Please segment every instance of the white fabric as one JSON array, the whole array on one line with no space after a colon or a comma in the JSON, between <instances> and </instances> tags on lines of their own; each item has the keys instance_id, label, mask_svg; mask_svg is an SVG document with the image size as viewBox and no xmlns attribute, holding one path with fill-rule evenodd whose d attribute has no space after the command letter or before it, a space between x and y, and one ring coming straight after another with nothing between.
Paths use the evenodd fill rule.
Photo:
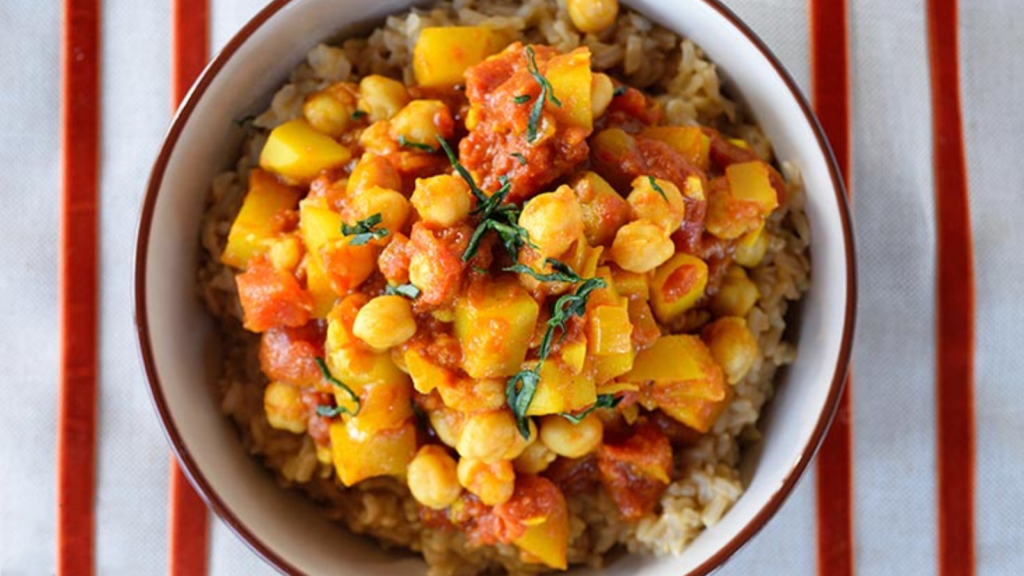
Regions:
<instances>
[{"instance_id":1,"label":"white fabric","mask_svg":"<svg viewBox=\"0 0 1024 576\"><path fill-rule=\"evenodd\" d=\"M855 0L850 2L854 207L860 263L860 308L853 392L856 560L859 575L936 573L934 284L935 240L931 118L924 0ZM0 219L0 321L4 330L0 358L6 376L0 386L0 566L2 576L54 573L55 427L59 349L57 262L60 186L60 82L61 2L6 0L0 3ZM100 446L97 467L96 562L99 575L166 573L168 448L153 411L137 358L132 321L131 290L135 226L148 172L169 120L169 3L103 0L101 222ZM1024 235L1018 223L1024 215L1019 137L1024 133L1024 65L1020 57L1024 20L1020 0L961 1L961 74L978 287L977 410L977 573L998 576L1024 573L1024 408L1018 383L1024 368L1024 306L1016 299L1024 280ZM730 561L720 574L814 574L816 558L814 477L812 468L774 520ZM809 87L807 0L728 0L728 4L765 39L805 90ZM211 527L210 574L248 576L274 573L216 520ZM264 3L260 0L211 0L212 48L219 49Z\"/></svg>"}]
</instances>

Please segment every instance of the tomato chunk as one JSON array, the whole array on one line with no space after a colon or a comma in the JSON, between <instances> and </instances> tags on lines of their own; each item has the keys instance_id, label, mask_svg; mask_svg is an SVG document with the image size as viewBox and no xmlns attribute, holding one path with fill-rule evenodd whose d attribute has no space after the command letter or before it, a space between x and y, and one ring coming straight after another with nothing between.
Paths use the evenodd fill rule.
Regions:
<instances>
[{"instance_id":1,"label":"tomato chunk","mask_svg":"<svg viewBox=\"0 0 1024 576\"><path fill-rule=\"evenodd\" d=\"M244 328L254 332L263 332L271 328L281 326L297 327L308 323L313 303L308 293L302 289L295 277L287 272L275 269L264 257L257 257L251 261L246 272L237 276L236 281L244 317Z\"/></svg>"},{"instance_id":2,"label":"tomato chunk","mask_svg":"<svg viewBox=\"0 0 1024 576\"><path fill-rule=\"evenodd\" d=\"M646 423L638 426L634 434L622 443L613 445L605 444L598 451L598 467L602 483L626 520L636 520L652 511L669 484L673 464L672 447L665 435L654 425Z\"/></svg>"},{"instance_id":3,"label":"tomato chunk","mask_svg":"<svg viewBox=\"0 0 1024 576\"><path fill-rule=\"evenodd\" d=\"M286 382L301 387L317 387L322 382L322 376L316 363L315 358L324 356L324 342L325 334L322 326L317 323L310 323L300 327L274 327L267 330L261 339L259 357L262 370L270 380Z\"/></svg>"}]
</instances>

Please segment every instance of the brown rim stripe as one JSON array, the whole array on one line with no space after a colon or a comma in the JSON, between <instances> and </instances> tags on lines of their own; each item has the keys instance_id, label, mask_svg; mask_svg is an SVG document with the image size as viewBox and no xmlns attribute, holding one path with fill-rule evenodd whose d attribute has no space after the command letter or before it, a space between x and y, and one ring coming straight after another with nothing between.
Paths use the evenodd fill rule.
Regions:
<instances>
[{"instance_id":1,"label":"brown rim stripe","mask_svg":"<svg viewBox=\"0 0 1024 576\"><path fill-rule=\"evenodd\" d=\"M816 462L817 513L816 517L818 574L825 576L850 576L854 575L852 453L852 422L850 404L852 376L848 376L845 388L830 429L824 440ZM846 0L810 0L810 26L812 101L821 125L829 139L849 194L850 154L850 107L847 10Z\"/></svg>"},{"instance_id":2,"label":"brown rim stripe","mask_svg":"<svg viewBox=\"0 0 1024 576\"><path fill-rule=\"evenodd\" d=\"M934 166L937 228L936 369L938 496L938 573L943 576L971 575L975 573L974 532L975 432L974 389L975 303L973 253L959 89L957 0L929 0L927 13L933 118Z\"/></svg>"},{"instance_id":3,"label":"brown rim stripe","mask_svg":"<svg viewBox=\"0 0 1024 576\"><path fill-rule=\"evenodd\" d=\"M174 576L199 575L207 573L208 540L208 509L196 493L181 470L176 460L172 456L170 469L169 556L169 575ZM204 69L209 53L209 8L207 0L174 0L172 4L172 57L171 76L172 108L176 109L186 96L192 83Z\"/></svg>"},{"instance_id":4,"label":"brown rim stripe","mask_svg":"<svg viewBox=\"0 0 1024 576\"><path fill-rule=\"evenodd\" d=\"M97 260L98 196L100 0L64 0L62 103L62 181L60 291L61 321L61 364L57 443L57 574L90 576L94 571L94 518L97 374Z\"/></svg>"}]
</instances>

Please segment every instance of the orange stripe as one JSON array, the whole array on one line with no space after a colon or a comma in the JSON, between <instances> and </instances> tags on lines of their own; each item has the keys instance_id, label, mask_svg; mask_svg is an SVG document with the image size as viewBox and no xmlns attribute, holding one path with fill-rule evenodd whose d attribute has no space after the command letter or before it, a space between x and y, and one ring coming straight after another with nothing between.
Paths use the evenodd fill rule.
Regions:
<instances>
[{"instance_id":1,"label":"orange stripe","mask_svg":"<svg viewBox=\"0 0 1024 576\"><path fill-rule=\"evenodd\" d=\"M199 575L207 573L208 531L208 511L204 503L198 496L180 469L177 462L172 458L170 481L169 572L171 576ZM209 10L207 0L174 0L172 4L172 66L171 75L172 107L176 108L206 64L209 51Z\"/></svg>"},{"instance_id":2,"label":"orange stripe","mask_svg":"<svg viewBox=\"0 0 1024 576\"><path fill-rule=\"evenodd\" d=\"M973 389L974 385L975 307L973 252L959 90L957 0L929 0L928 5L928 37L931 68L935 184L937 223L936 380L937 392L938 534L939 574L943 576L971 575L975 573L974 526L975 423Z\"/></svg>"},{"instance_id":3,"label":"orange stripe","mask_svg":"<svg viewBox=\"0 0 1024 576\"><path fill-rule=\"evenodd\" d=\"M852 453L852 426L850 404L852 377L848 377L837 411L817 458L816 468L818 556L818 573L824 576L850 576L854 575ZM845 0L810 0L810 13L812 97L816 113L830 142L837 162L849 191L850 151L850 124L847 8Z\"/></svg>"},{"instance_id":4,"label":"orange stripe","mask_svg":"<svg viewBox=\"0 0 1024 576\"><path fill-rule=\"evenodd\" d=\"M61 316L61 363L57 458L57 574L90 576L94 571L94 517L97 373L97 269L99 105L100 0L64 0L62 102L62 182L60 288Z\"/></svg>"}]
</instances>

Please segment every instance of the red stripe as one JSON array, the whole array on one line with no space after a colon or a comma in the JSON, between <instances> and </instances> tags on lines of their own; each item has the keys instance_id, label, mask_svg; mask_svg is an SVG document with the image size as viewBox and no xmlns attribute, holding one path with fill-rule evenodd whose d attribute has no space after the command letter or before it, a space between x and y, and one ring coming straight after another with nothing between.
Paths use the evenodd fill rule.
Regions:
<instances>
[{"instance_id":1,"label":"red stripe","mask_svg":"<svg viewBox=\"0 0 1024 576\"><path fill-rule=\"evenodd\" d=\"M170 483L169 572L171 576L189 576L207 573L208 529L208 511L172 457ZM206 64L209 52L209 10L207 0L174 0L172 4L172 66L171 75L172 107L176 108Z\"/></svg>"},{"instance_id":2,"label":"red stripe","mask_svg":"<svg viewBox=\"0 0 1024 576\"><path fill-rule=\"evenodd\" d=\"M972 240L959 90L957 2L953 0L929 0L928 5L928 37L931 68L935 185L937 221L936 383L937 389L938 535L939 575L944 576L971 575L975 573L974 534L975 415L974 410L974 322L975 302Z\"/></svg>"},{"instance_id":3,"label":"red stripe","mask_svg":"<svg viewBox=\"0 0 1024 576\"><path fill-rule=\"evenodd\" d=\"M99 111L100 0L64 0L62 107L62 180L60 290L61 314L61 366L57 442L57 574L90 576L94 571L94 517L97 374L97 266Z\"/></svg>"},{"instance_id":4,"label":"red stripe","mask_svg":"<svg viewBox=\"0 0 1024 576\"><path fill-rule=\"evenodd\" d=\"M852 576L854 572L853 521L852 427L850 404L852 377L848 377L836 414L817 458L816 468L818 556L818 574L825 576ZM850 108L847 9L846 0L810 0L811 62L812 98L817 115L829 139L837 162L849 191L850 153Z\"/></svg>"}]
</instances>

